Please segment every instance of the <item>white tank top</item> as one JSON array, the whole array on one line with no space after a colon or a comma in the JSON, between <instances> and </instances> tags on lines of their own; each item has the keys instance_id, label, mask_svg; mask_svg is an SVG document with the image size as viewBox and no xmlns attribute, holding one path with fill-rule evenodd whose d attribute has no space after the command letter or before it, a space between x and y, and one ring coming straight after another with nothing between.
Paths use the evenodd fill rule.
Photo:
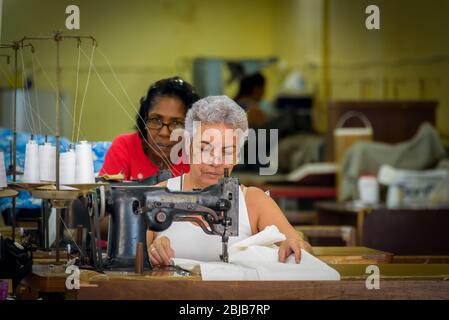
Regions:
<instances>
[{"instance_id":1,"label":"white tank top","mask_svg":"<svg viewBox=\"0 0 449 320\"><path fill-rule=\"evenodd\" d=\"M192 259L202 261L219 261L222 253L222 247L221 236L217 235L208 235L198 226L190 222L175 222L167 229L158 233L157 238L164 236L169 237L171 246L174 251L175 258ZM252 234L248 213L243 192L239 187L239 236L229 236L228 247L238 242L251 236ZM167 189L174 191L180 191L182 187L181 184L181 176L167 180Z\"/></svg>"}]
</instances>

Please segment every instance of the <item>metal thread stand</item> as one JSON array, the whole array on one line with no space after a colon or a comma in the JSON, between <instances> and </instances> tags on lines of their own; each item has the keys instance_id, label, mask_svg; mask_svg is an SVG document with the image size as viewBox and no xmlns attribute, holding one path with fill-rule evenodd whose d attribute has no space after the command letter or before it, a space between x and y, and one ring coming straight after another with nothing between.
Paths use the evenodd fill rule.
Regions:
<instances>
[{"instance_id":1,"label":"metal thread stand","mask_svg":"<svg viewBox=\"0 0 449 320\"><path fill-rule=\"evenodd\" d=\"M93 47L97 45L96 39L91 36L78 36L70 35L64 36L61 31L57 31L51 36L23 37L20 41L16 42L17 48L15 50L16 90L17 88L17 52L18 48L23 47L25 41L42 40L49 41L55 41L56 45L56 79L57 83L55 112L56 122L55 136L56 140L56 169L56 189L49 198L47 194L43 194L41 198L36 191L33 195L40 198L50 200L51 205L56 209L56 263L60 263L60 238L61 210L67 207L73 199L74 194L60 189L60 175L59 171L60 165L60 144L61 122L60 104L61 94L61 78L60 55L60 43L65 39L73 39L77 40L79 45L82 39L90 39L93 43ZM16 166L16 148L17 144L16 135L16 130L14 130L14 172L13 181L16 182L15 168ZM15 92L14 103L14 126L16 129L16 94ZM15 209L15 202L13 199L13 206ZM79 195L77 191L75 195Z\"/></svg>"},{"instance_id":2,"label":"metal thread stand","mask_svg":"<svg viewBox=\"0 0 449 320\"><path fill-rule=\"evenodd\" d=\"M13 110L13 146L12 159L13 157L12 170L13 182L16 183L16 177L17 173L16 169L17 163L17 100L18 78L18 68L17 64L18 56L18 50L26 46L30 46L34 53L34 47L30 44L26 44L22 41L15 41L10 44L0 44L0 49L10 49L14 50L14 87ZM16 197L12 197L12 240L15 241L16 221ZM9 55L7 61L9 64Z\"/></svg>"}]
</instances>

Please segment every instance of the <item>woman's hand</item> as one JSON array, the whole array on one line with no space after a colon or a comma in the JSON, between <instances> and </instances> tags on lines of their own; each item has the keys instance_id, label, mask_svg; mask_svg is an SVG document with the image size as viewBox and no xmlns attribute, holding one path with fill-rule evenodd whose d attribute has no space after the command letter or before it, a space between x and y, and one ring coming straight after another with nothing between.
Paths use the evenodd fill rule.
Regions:
<instances>
[{"instance_id":1,"label":"woman's hand","mask_svg":"<svg viewBox=\"0 0 449 320\"><path fill-rule=\"evenodd\" d=\"M292 254L296 255L295 256L295 262L299 264L301 257L301 249L303 249L308 252L312 254L314 253L310 244L304 240L300 239L290 238L291 239L287 239L281 243L279 250L279 262L280 262L284 263L288 257Z\"/></svg>"},{"instance_id":2,"label":"woman's hand","mask_svg":"<svg viewBox=\"0 0 449 320\"><path fill-rule=\"evenodd\" d=\"M168 237L163 236L153 241L149 248L148 252L151 263L154 266L167 266L171 264L171 258L174 258L174 252L170 245L170 241Z\"/></svg>"}]
</instances>

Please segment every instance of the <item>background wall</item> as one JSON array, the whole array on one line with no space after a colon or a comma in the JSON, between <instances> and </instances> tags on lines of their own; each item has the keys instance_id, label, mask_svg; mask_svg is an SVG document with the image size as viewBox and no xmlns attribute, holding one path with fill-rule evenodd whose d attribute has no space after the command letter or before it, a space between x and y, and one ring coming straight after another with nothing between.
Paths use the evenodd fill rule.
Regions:
<instances>
[{"instance_id":1,"label":"background wall","mask_svg":"<svg viewBox=\"0 0 449 320\"><path fill-rule=\"evenodd\" d=\"M449 26L449 2L445 0L418 1L354 0L231 0L227 1L179 0L126 1L4 0L1 33L3 43L26 35L48 35L54 30L63 29L65 34L92 34L97 38L102 52L107 55L129 94L131 101L122 93L102 56L96 53L94 63L105 81L133 118L138 102L150 83L158 79L176 74L191 79L191 62L193 57L264 58L275 55L280 58L280 63L265 70L268 81L267 99L273 99L284 76L293 69L301 71L305 78L308 92L316 93L315 124L318 131L326 132L326 111L325 104L328 99L415 99L422 98L439 100L437 126L444 139L449 140L449 44L446 37ZM91 140L111 140L115 135L132 130L133 122L109 95L93 73L85 103L82 127L83 138ZM75 43L66 41L63 46L63 86L71 100L68 107L72 111L75 88L77 51ZM81 31L65 31L65 6L76 3L81 9ZM365 27L365 7L376 3L381 9L381 31L368 31ZM36 52L50 76L54 78L54 47L47 43L36 46ZM41 69L36 80L37 88L52 89ZM88 64L83 57L80 78L80 88L84 88ZM323 90L324 80L329 82L329 98ZM84 42L82 47L90 55L90 43ZM31 57L25 53L25 63L30 67ZM8 85L2 72L0 79L3 85ZM7 72L9 67L1 60L0 65ZM65 128L64 133L70 136L70 128ZM232 95L234 88L230 88L227 93Z\"/></svg>"},{"instance_id":2,"label":"background wall","mask_svg":"<svg viewBox=\"0 0 449 320\"><path fill-rule=\"evenodd\" d=\"M203 56L236 58L245 57L268 57L272 52L272 21L274 2L269 0L232 1L170 0L149 1L145 0L121 1L98 0L100 1L8 0L4 2L3 41L19 39L25 35L48 35L54 30L64 30L64 34L91 34L98 40L100 49L109 59L130 96L133 106L128 101L108 69L107 63L99 54L95 54L95 64L108 85L133 117L138 106L140 97L144 95L150 83L161 78L179 74L190 79L190 61L192 57ZM133 130L133 123L106 91L93 73L86 98L82 128L85 138L110 140L117 134ZM75 41L65 41L63 45L61 60L63 67L63 89L71 93L72 100L75 92L77 51ZM54 81L55 56L54 44L50 43L36 45L36 53ZM70 4L78 4L81 12L81 29L77 31L65 30L65 7ZM83 57L80 78L80 85L85 83L89 62ZM51 88L41 71L36 83L39 88ZM90 42L85 41L82 48L90 55ZM31 59L25 55L25 62L30 66Z\"/></svg>"},{"instance_id":3,"label":"background wall","mask_svg":"<svg viewBox=\"0 0 449 320\"><path fill-rule=\"evenodd\" d=\"M351 0L347 1L331 1L331 71L334 84L332 94L333 98L353 98L362 97L368 99L386 98L391 99L437 99L440 103L437 116L437 125L440 131L447 139L449 135L449 69L449 45L447 31L449 27L449 2L443 0L421 1L378 1ZM354 25L361 25L364 18L358 15L368 4L378 4L381 9L381 31L369 31L363 28L355 28Z\"/></svg>"},{"instance_id":4,"label":"background wall","mask_svg":"<svg viewBox=\"0 0 449 320\"><path fill-rule=\"evenodd\" d=\"M325 24L323 20L326 1L328 6L328 51L330 99L437 99L439 103L437 118L437 127L449 146L449 76L449 42L446 37L449 26L449 2L444 0L418 1L397 0L393 1L377 0L295 0L286 1L277 6L275 25L274 47L275 53L282 57L290 67L297 67L304 73L311 89L317 93L319 102L316 106L316 126L319 131L326 131L326 108L320 102L324 102L319 86L323 80L323 36ZM381 30L366 30L365 25L365 8L371 4L379 5L381 13Z\"/></svg>"}]
</instances>

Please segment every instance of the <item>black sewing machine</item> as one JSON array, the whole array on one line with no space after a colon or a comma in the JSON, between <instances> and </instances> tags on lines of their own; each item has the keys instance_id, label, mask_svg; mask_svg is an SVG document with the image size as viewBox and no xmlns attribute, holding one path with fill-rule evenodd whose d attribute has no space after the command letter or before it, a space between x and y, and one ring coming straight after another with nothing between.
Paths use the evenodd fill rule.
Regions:
<instances>
[{"instance_id":1,"label":"black sewing machine","mask_svg":"<svg viewBox=\"0 0 449 320\"><path fill-rule=\"evenodd\" d=\"M127 181L115 182L100 180L108 183L104 186L98 187L94 191L71 202L69 208L63 211L64 231L61 235L60 247L66 247L70 244L73 255L69 256L78 258L77 264L84 268L92 268L101 271L105 268L127 269L134 264L136 253L136 246L138 242L145 243L146 222L133 214L132 208L126 196L129 192L124 190L140 190L139 195L150 187L160 182L172 178L169 170L160 170L157 174L141 181ZM100 224L108 216L110 216L108 236L108 256L105 262L102 256Z\"/></svg>"},{"instance_id":2,"label":"black sewing machine","mask_svg":"<svg viewBox=\"0 0 449 320\"><path fill-rule=\"evenodd\" d=\"M109 185L106 197L108 211L111 217L109 225L108 248L108 255L105 269L125 269L134 268L136 257L136 247L139 242L144 244L144 257L145 267L150 267L146 245L146 230L162 231L168 228L173 221L196 222L206 234L221 235L223 245L220 257L223 261L228 262L228 236L238 236L238 224L239 182L237 178L229 177L226 171L225 176L219 183L200 190L195 190L190 192L172 191L166 188L138 184L132 185L121 184Z\"/></svg>"}]
</instances>

